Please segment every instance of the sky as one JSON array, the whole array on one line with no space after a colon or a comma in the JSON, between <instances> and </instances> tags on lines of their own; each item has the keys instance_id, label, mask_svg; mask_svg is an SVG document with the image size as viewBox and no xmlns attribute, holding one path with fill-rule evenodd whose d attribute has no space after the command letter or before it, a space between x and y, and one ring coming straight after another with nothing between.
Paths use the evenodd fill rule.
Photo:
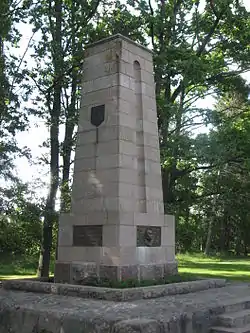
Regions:
<instances>
[{"instance_id":1,"label":"sky","mask_svg":"<svg viewBox=\"0 0 250 333\"><path fill-rule=\"evenodd\" d=\"M33 161L38 159L41 155L46 153L45 148L41 147L43 141L47 139L49 133L47 128L42 120L34 117L33 116L29 130L17 134L17 140L20 146L27 146L30 150L33 158L32 159ZM48 167L44 167L40 165L31 165L26 158L19 158L16 162L17 169L17 173L22 180L22 181L32 183L35 188L37 193L41 196L45 196L47 192L47 188L45 184L41 186L41 181L47 183L49 182L48 173ZM27 25L23 25L21 28L21 32L23 35L21 46L19 50L20 54L23 54L27 47L27 45L32 34L31 28L27 27ZM214 102L212 97L206 99L198 101L197 106L203 108L210 107ZM250 0L244 0L243 2L248 10L250 11ZM206 132L209 130L205 127L200 127L196 132ZM32 61L28 52L25 57L28 62ZM248 73L244 76L250 83L250 74Z\"/></svg>"}]
</instances>

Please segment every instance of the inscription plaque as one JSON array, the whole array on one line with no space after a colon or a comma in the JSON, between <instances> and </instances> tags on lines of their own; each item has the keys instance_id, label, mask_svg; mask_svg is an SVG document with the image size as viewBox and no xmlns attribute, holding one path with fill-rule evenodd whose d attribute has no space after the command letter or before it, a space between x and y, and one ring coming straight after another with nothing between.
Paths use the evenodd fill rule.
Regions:
<instances>
[{"instance_id":1,"label":"inscription plaque","mask_svg":"<svg viewBox=\"0 0 250 333\"><path fill-rule=\"evenodd\" d=\"M104 121L105 113L105 105L100 105L91 108L91 124L97 127L99 127L102 123Z\"/></svg>"},{"instance_id":2,"label":"inscription plaque","mask_svg":"<svg viewBox=\"0 0 250 333\"><path fill-rule=\"evenodd\" d=\"M138 226L137 229L137 247L160 247L161 245L161 227L155 226Z\"/></svg>"},{"instance_id":3,"label":"inscription plaque","mask_svg":"<svg viewBox=\"0 0 250 333\"><path fill-rule=\"evenodd\" d=\"M88 226L80 226L76 225L78 226L73 226L73 246L84 246L88 247L95 246L102 246L102 225Z\"/></svg>"}]
</instances>

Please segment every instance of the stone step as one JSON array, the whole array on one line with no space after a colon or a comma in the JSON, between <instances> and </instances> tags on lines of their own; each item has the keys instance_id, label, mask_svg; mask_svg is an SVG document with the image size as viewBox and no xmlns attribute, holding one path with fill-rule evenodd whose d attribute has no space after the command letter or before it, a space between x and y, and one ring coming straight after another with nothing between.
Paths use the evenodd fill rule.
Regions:
<instances>
[{"instance_id":1,"label":"stone step","mask_svg":"<svg viewBox=\"0 0 250 333\"><path fill-rule=\"evenodd\" d=\"M241 328L231 327L213 327L210 329L210 333L250 333L250 325L246 325L246 326Z\"/></svg>"},{"instance_id":2,"label":"stone step","mask_svg":"<svg viewBox=\"0 0 250 333\"><path fill-rule=\"evenodd\" d=\"M223 309L220 310L224 311L221 313L231 313L236 312L247 309L250 309L250 297L248 296L249 297L235 299L226 301L223 305Z\"/></svg>"},{"instance_id":3,"label":"stone step","mask_svg":"<svg viewBox=\"0 0 250 333\"><path fill-rule=\"evenodd\" d=\"M235 312L229 312L222 314L217 317L217 324L218 326L229 327L242 327L248 324L250 324L250 309L245 309Z\"/></svg>"}]
</instances>

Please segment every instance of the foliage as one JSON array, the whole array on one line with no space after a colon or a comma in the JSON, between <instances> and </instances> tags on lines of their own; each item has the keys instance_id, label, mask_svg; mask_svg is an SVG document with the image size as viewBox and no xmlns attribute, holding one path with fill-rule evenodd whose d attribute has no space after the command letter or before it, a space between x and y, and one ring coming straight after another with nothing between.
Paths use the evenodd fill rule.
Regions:
<instances>
[{"instance_id":1,"label":"foliage","mask_svg":"<svg viewBox=\"0 0 250 333\"><path fill-rule=\"evenodd\" d=\"M0 216L0 255L29 255L33 254L37 256L41 241L41 217L42 207L31 201L30 190L27 186L20 184L10 189L8 195L8 201L4 202L5 207L2 206L2 213Z\"/></svg>"}]
</instances>

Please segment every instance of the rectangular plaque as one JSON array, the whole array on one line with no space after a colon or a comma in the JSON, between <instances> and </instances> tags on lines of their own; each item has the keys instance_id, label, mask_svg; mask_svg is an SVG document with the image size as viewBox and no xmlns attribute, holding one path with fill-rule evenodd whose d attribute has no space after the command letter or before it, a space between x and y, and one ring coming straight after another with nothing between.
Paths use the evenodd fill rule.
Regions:
<instances>
[{"instance_id":1,"label":"rectangular plaque","mask_svg":"<svg viewBox=\"0 0 250 333\"><path fill-rule=\"evenodd\" d=\"M102 225L96 225L92 226L88 225L81 226L77 225L78 226L74 225L73 228L73 246L84 246L88 247L95 246L102 246Z\"/></svg>"},{"instance_id":2,"label":"rectangular plaque","mask_svg":"<svg viewBox=\"0 0 250 333\"><path fill-rule=\"evenodd\" d=\"M161 245L161 227L155 226L137 226L137 247L160 247Z\"/></svg>"}]
</instances>

